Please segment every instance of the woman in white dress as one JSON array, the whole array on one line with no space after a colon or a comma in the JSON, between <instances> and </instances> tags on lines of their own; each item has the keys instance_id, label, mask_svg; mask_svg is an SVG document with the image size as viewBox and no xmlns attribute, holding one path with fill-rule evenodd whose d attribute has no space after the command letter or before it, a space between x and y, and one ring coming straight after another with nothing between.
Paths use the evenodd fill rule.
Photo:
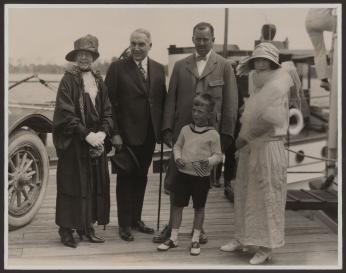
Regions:
<instances>
[{"instance_id":1,"label":"woman in white dress","mask_svg":"<svg viewBox=\"0 0 346 273\"><path fill-rule=\"evenodd\" d=\"M286 197L287 161L284 149L284 137L287 133L289 122L288 95L290 88L293 84L292 79L286 70L282 69L279 63L279 50L270 43L261 43L255 49L252 56L241 62L238 68L238 74L250 72L250 96L245 102L244 111L241 118L241 129L236 144L239 156L238 168L235 186L235 198L234 202L235 216L235 230L234 239L227 244L222 246L220 250L229 252L249 246L255 246L257 251L250 261L250 264L260 264L271 258L272 249L284 246L284 222Z\"/></svg>"}]
</instances>

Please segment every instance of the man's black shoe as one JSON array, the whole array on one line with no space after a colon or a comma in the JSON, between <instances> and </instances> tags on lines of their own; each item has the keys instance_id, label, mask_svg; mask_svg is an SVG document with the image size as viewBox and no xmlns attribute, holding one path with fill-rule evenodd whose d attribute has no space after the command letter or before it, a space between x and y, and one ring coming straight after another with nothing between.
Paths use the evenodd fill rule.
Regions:
<instances>
[{"instance_id":1,"label":"man's black shoe","mask_svg":"<svg viewBox=\"0 0 346 273\"><path fill-rule=\"evenodd\" d=\"M170 238L171 234L171 230L168 226L167 224L163 230L162 230L160 234L153 237L152 241L155 243L163 243L165 242Z\"/></svg>"},{"instance_id":2,"label":"man's black shoe","mask_svg":"<svg viewBox=\"0 0 346 273\"><path fill-rule=\"evenodd\" d=\"M225 188L230 187L231 187L231 180L225 179L224 180L224 186Z\"/></svg>"},{"instance_id":3,"label":"man's black shoe","mask_svg":"<svg viewBox=\"0 0 346 273\"><path fill-rule=\"evenodd\" d=\"M127 241L133 241L134 239L134 238L131 232L130 228L121 228L120 226L119 231L119 235L122 240Z\"/></svg>"},{"instance_id":4,"label":"man's black shoe","mask_svg":"<svg viewBox=\"0 0 346 273\"><path fill-rule=\"evenodd\" d=\"M213 187L220 188L221 186L220 180L218 178L217 180L213 182Z\"/></svg>"},{"instance_id":5,"label":"man's black shoe","mask_svg":"<svg viewBox=\"0 0 346 273\"><path fill-rule=\"evenodd\" d=\"M132 228L137 230L143 233L149 234L153 234L154 233L154 229L151 228L145 225L143 221L139 220L137 222Z\"/></svg>"}]
</instances>

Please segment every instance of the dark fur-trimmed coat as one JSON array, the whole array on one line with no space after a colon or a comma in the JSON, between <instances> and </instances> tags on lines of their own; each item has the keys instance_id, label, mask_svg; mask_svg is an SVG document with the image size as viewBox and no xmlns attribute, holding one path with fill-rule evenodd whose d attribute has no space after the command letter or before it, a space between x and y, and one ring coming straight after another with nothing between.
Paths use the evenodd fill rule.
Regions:
<instances>
[{"instance_id":1,"label":"dark fur-trimmed coat","mask_svg":"<svg viewBox=\"0 0 346 273\"><path fill-rule=\"evenodd\" d=\"M84 92L84 86L81 72L78 67L74 67L66 71L60 83L56 99L56 105L53 120L53 141L58 155L57 178L57 208L56 221L58 225L72 228L77 227L86 219L81 219L82 211L81 199L90 198L96 199L97 214L96 219L100 225L109 223L109 210L110 206L109 197L109 176L106 153L96 160L97 166L92 161L89 156L89 149L90 145L85 141L85 137L92 131L104 131L109 138L113 127L111 104L108 97L107 90L99 73L92 71L93 76L95 77L98 90L95 106L98 114L98 121L92 125L97 125L97 130L94 128L88 128L88 121L91 114L90 108L90 99L88 94ZM97 190L94 189L98 197L90 196L91 188L93 184L91 172L97 173ZM67 203L68 197L70 210L67 212Z\"/></svg>"}]
</instances>

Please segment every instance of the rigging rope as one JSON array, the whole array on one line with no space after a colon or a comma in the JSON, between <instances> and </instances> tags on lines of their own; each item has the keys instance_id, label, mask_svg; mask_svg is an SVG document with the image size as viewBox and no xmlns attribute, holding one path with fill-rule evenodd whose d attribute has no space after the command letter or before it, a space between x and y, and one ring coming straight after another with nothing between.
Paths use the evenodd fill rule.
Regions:
<instances>
[{"instance_id":1,"label":"rigging rope","mask_svg":"<svg viewBox=\"0 0 346 273\"><path fill-rule=\"evenodd\" d=\"M37 74L33 74L33 75L22 80L15 83L9 87L9 90L16 86L25 82L33 78L37 78L39 82L40 83L45 86L52 91L56 92L57 90L57 88L55 86L51 85L46 81L40 78Z\"/></svg>"},{"instance_id":2,"label":"rigging rope","mask_svg":"<svg viewBox=\"0 0 346 273\"><path fill-rule=\"evenodd\" d=\"M54 85L54 87L51 85L46 81L38 77L38 75L36 75L36 77L42 85L46 86L46 87L52 91L56 92L57 90L57 89Z\"/></svg>"},{"instance_id":3,"label":"rigging rope","mask_svg":"<svg viewBox=\"0 0 346 273\"><path fill-rule=\"evenodd\" d=\"M328 161L331 162L337 162L337 160L335 159L326 158L322 157L317 157L306 155L306 154L294 151L288 148L285 149L288 151L294 153L298 155L300 155L308 158L315 159L328 162Z\"/></svg>"},{"instance_id":4,"label":"rigging rope","mask_svg":"<svg viewBox=\"0 0 346 273\"><path fill-rule=\"evenodd\" d=\"M35 73L34 75L33 75L22 80L17 82L9 87L9 90L18 85L29 80L30 79L36 77Z\"/></svg>"}]
</instances>

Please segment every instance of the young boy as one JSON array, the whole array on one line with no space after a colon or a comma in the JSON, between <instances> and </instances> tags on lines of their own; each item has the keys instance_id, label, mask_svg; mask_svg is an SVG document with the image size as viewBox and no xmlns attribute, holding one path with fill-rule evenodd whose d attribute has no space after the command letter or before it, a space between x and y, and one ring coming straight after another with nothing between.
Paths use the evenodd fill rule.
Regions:
<instances>
[{"instance_id":1,"label":"young boy","mask_svg":"<svg viewBox=\"0 0 346 273\"><path fill-rule=\"evenodd\" d=\"M213 167L222 161L222 155L220 141L220 136L214 127L210 126L215 103L211 95L203 93L196 96L193 101L192 114L193 123L183 127L177 140L173 148L173 152L176 165L178 169L178 175L177 180L172 190L174 194L173 205L172 226L172 230L170 239L158 246L157 250L164 251L178 246L178 234L182 219L183 208L189 205L190 196L192 196L194 212L194 229L190 252L191 255L199 255L200 251L199 238L204 219L204 211L207 197L210 185L210 173Z\"/></svg>"}]
</instances>

